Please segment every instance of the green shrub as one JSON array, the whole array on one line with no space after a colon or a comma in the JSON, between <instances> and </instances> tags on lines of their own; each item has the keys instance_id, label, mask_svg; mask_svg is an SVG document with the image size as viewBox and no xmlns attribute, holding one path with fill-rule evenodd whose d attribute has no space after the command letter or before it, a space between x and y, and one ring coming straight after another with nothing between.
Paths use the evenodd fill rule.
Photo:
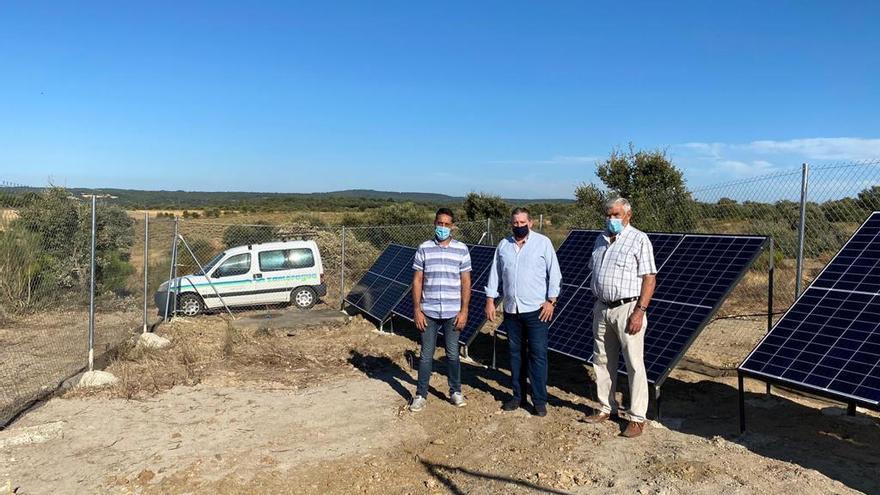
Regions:
<instances>
[{"instance_id":1,"label":"green shrub","mask_svg":"<svg viewBox=\"0 0 880 495\"><path fill-rule=\"evenodd\" d=\"M57 284L52 278L48 257L41 248L39 235L20 228L14 228L0 233L0 314L13 314L33 309L50 298Z\"/></svg>"},{"instance_id":2,"label":"green shrub","mask_svg":"<svg viewBox=\"0 0 880 495\"><path fill-rule=\"evenodd\" d=\"M277 240L274 227L263 221L259 221L254 225L234 225L226 228L223 234L223 243L226 248L243 245L262 243Z\"/></svg>"}]
</instances>

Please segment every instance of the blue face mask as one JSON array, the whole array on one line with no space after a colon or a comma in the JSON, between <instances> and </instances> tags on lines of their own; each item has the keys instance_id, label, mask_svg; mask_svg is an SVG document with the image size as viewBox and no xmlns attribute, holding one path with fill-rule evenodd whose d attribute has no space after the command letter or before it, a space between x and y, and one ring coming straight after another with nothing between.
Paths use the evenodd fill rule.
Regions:
<instances>
[{"instance_id":1,"label":"blue face mask","mask_svg":"<svg viewBox=\"0 0 880 495\"><path fill-rule=\"evenodd\" d=\"M623 230L624 226L621 219L613 218L607 220L606 227L609 232L614 235L620 234Z\"/></svg>"},{"instance_id":2,"label":"blue face mask","mask_svg":"<svg viewBox=\"0 0 880 495\"><path fill-rule=\"evenodd\" d=\"M440 241L444 241L449 238L452 230L448 227L439 226L435 226L435 234L436 238Z\"/></svg>"}]
</instances>

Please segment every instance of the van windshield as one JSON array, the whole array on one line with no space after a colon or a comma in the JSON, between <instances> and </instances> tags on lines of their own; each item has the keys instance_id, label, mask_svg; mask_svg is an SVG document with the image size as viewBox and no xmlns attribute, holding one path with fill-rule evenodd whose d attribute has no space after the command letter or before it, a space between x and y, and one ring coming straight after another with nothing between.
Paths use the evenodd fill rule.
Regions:
<instances>
[{"instance_id":1,"label":"van windshield","mask_svg":"<svg viewBox=\"0 0 880 495\"><path fill-rule=\"evenodd\" d=\"M222 252L215 257L206 264L204 266L204 270L197 271L196 275L204 275L208 272L222 259L226 252Z\"/></svg>"}]
</instances>

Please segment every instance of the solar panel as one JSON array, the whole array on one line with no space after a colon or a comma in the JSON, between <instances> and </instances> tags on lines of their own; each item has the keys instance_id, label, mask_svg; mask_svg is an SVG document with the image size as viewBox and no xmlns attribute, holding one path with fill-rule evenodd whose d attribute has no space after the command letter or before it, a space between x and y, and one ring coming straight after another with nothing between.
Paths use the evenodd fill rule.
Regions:
<instances>
[{"instance_id":1,"label":"solar panel","mask_svg":"<svg viewBox=\"0 0 880 495\"><path fill-rule=\"evenodd\" d=\"M649 382L656 384L662 383L728 293L761 251L766 241L765 237L648 233L655 251L655 262L658 268L657 287L650 306L644 356ZM592 316L595 298L589 287L592 246L598 231L574 231L579 233L576 244L572 243L563 257L558 255L563 277L563 283L557 305L557 311L548 333L548 346L550 350L582 360L589 360L593 353ZM582 285L574 286L565 279L565 273L574 273L583 279ZM624 360L619 359L619 372L625 374L626 368ZM578 252L576 247L590 246L584 251ZM586 239L592 234L592 242ZM569 267L573 263L576 269Z\"/></svg>"},{"instance_id":2,"label":"solar panel","mask_svg":"<svg viewBox=\"0 0 880 495\"><path fill-rule=\"evenodd\" d=\"M579 287L587 284L588 278L591 272L590 257L596 238L600 231L588 230L572 230L557 250L557 255L564 284Z\"/></svg>"},{"instance_id":3,"label":"solar panel","mask_svg":"<svg viewBox=\"0 0 880 495\"><path fill-rule=\"evenodd\" d=\"M738 279L744 268L750 264L754 255L764 245L765 237L725 237L705 235L686 235L663 264L658 276L658 283L654 295L654 299L703 306L711 306L724 295L727 291Z\"/></svg>"},{"instance_id":4,"label":"solar panel","mask_svg":"<svg viewBox=\"0 0 880 495\"><path fill-rule=\"evenodd\" d=\"M471 258L471 299L468 306L468 320L461 333L459 340L464 345L469 345L485 322L485 316L484 311L486 299L486 295L484 290L494 256L495 247L478 245L468 245ZM393 313L410 321L414 319L413 312L412 293L410 289L394 308Z\"/></svg>"},{"instance_id":5,"label":"solar panel","mask_svg":"<svg viewBox=\"0 0 880 495\"><path fill-rule=\"evenodd\" d=\"M651 233L648 235L654 251L655 264L658 269L664 265L672 253L682 241L685 236L681 234Z\"/></svg>"},{"instance_id":6,"label":"solar panel","mask_svg":"<svg viewBox=\"0 0 880 495\"><path fill-rule=\"evenodd\" d=\"M390 244L380 255L368 271L347 295L345 301L381 322L385 321L391 313L393 309L410 288L412 273L411 267L415 252L415 248L394 244Z\"/></svg>"},{"instance_id":7,"label":"solar panel","mask_svg":"<svg viewBox=\"0 0 880 495\"><path fill-rule=\"evenodd\" d=\"M880 241L880 214L874 213L854 235L827 266L822 273L813 283L813 287L852 291L858 291L875 294L880 293Z\"/></svg>"},{"instance_id":8,"label":"solar panel","mask_svg":"<svg viewBox=\"0 0 880 495\"><path fill-rule=\"evenodd\" d=\"M880 267L880 212L874 212L807 289L740 365L739 369L743 374L781 383L822 395L875 408L880 407Z\"/></svg>"},{"instance_id":9,"label":"solar panel","mask_svg":"<svg viewBox=\"0 0 880 495\"><path fill-rule=\"evenodd\" d=\"M488 282L490 271L496 248L493 246L471 245L470 252L472 267L472 290L478 290L485 293L485 287Z\"/></svg>"}]
</instances>

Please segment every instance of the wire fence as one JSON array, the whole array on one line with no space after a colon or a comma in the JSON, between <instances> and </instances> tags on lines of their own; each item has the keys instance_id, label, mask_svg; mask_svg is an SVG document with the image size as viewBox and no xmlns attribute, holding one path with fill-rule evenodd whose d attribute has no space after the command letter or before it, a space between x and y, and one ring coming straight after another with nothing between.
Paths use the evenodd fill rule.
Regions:
<instances>
[{"instance_id":1,"label":"wire fence","mask_svg":"<svg viewBox=\"0 0 880 495\"><path fill-rule=\"evenodd\" d=\"M654 193L652 203L637 202L632 223L642 230L651 231L768 235L773 238L775 251L763 255L731 294L716 317L690 350L687 357L717 369L733 369L767 330L768 272L774 266L773 311L776 317L794 301L798 289L812 280L872 210L880 210L880 160L790 170L761 177L695 189L691 199ZM391 242L413 246L432 236L432 225L332 226L239 219L193 218L122 209L109 196L97 199L96 245L95 350L98 362L111 356L113 349L165 316L154 297L171 277L197 274L218 255L233 247L287 240L315 240L322 260L326 292L317 302L338 309L346 293L354 286L380 254ZM87 366L88 349L91 216L90 197L75 197L58 188L33 188L0 182L0 427L33 401L56 389L61 382ZM494 245L509 232L508 218L458 222L455 238L468 243ZM553 218L535 219L539 229L559 245L571 227L601 228L600 213L574 224ZM274 311L292 301L285 293L286 299L247 305L248 310ZM169 304L170 316L180 309L178 300Z\"/></svg>"}]
</instances>

